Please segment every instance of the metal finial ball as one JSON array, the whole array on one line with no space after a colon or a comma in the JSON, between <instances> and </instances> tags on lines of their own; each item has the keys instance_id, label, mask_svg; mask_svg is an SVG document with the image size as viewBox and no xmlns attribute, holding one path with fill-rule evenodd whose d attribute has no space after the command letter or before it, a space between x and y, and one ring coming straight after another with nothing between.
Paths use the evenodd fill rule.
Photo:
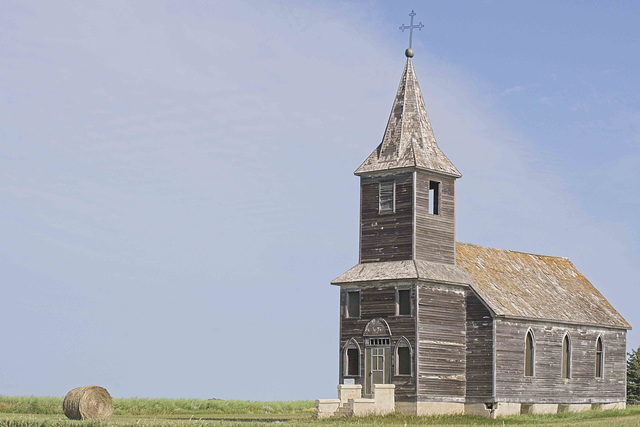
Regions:
<instances>
[{"instance_id":1,"label":"metal finial ball","mask_svg":"<svg viewBox=\"0 0 640 427\"><path fill-rule=\"evenodd\" d=\"M411 48L407 48L405 52L406 57L408 58L412 58L414 55L414 50Z\"/></svg>"}]
</instances>

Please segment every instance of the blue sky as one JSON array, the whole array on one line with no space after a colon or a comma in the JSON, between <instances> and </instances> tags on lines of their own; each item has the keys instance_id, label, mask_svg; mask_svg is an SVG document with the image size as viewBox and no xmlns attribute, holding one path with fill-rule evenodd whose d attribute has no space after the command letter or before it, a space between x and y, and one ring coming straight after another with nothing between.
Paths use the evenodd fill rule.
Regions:
<instances>
[{"instance_id":1,"label":"blue sky","mask_svg":"<svg viewBox=\"0 0 640 427\"><path fill-rule=\"evenodd\" d=\"M27 2L4 1L0 5L0 264L2 279L3 350L0 357L0 395L62 395L78 385L100 384L116 396L246 399L310 399L335 396L338 358L338 292L328 282L357 263L359 181L351 174L381 140L404 64L408 35L399 31L413 8L425 29L414 34L415 66L439 145L462 173L457 189L457 240L488 246L569 257L634 327L640 325L637 302L640 297L640 118L638 58L640 7L636 2L468 1L416 2L353 1ZM640 346L640 334L629 332L628 348Z\"/></svg>"}]
</instances>

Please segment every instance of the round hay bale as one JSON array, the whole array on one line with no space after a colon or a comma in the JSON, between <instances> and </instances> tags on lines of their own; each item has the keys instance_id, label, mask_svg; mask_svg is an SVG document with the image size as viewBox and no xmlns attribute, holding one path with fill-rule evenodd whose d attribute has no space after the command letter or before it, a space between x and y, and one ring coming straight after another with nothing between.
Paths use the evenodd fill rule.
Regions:
<instances>
[{"instance_id":1,"label":"round hay bale","mask_svg":"<svg viewBox=\"0 0 640 427\"><path fill-rule=\"evenodd\" d=\"M90 385L76 388L68 392L63 401L63 409L64 413L67 418L77 420L100 419L107 419L111 415L113 408L112 398L106 389L98 386Z\"/></svg>"}]
</instances>

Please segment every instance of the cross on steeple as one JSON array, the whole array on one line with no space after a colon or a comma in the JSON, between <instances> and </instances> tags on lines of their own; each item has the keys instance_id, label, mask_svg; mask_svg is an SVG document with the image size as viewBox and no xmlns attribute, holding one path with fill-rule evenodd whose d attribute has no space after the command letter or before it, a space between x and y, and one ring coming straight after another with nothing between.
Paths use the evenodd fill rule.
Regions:
<instances>
[{"instance_id":1,"label":"cross on steeple","mask_svg":"<svg viewBox=\"0 0 640 427\"><path fill-rule=\"evenodd\" d=\"M405 29L408 29L410 32L409 45L409 49L412 49L412 37L413 29L416 28L420 31L424 26L421 21L419 24L415 25L413 23L413 19L416 14L412 9L412 12L409 14L411 18L410 24L409 26L403 25L399 27L400 30L404 32Z\"/></svg>"}]
</instances>

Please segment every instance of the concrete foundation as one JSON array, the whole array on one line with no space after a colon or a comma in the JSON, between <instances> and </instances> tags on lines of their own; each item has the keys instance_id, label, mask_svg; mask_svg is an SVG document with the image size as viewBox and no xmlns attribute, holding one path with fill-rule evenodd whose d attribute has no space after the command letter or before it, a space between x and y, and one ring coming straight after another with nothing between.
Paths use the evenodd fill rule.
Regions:
<instances>
[{"instance_id":1,"label":"concrete foundation","mask_svg":"<svg viewBox=\"0 0 640 427\"><path fill-rule=\"evenodd\" d=\"M342 404L348 403L350 399L358 399L362 397L362 385L358 384L340 384L337 386L338 392L338 398Z\"/></svg>"},{"instance_id":2,"label":"concrete foundation","mask_svg":"<svg viewBox=\"0 0 640 427\"><path fill-rule=\"evenodd\" d=\"M615 402L613 403L605 403L599 404L599 408L597 409L606 410L619 410L626 409L626 402Z\"/></svg>"},{"instance_id":3,"label":"concrete foundation","mask_svg":"<svg viewBox=\"0 0 640 427\"><path fill-rule=\"evenodd\" d=\"M359 398L350 400L350 407L351 415L356 416L361 416L372 415L376 413L376 403L374 399Z\"/></svg>"},{"instance_id":4,"label":"concrete foundation","mask_svg":"<svg viewBox=\"0 0 640 427\"><path fill-rule=\"evenodd\" d=\"M417 415L417 409L416 402L396 402L396 411L406 415Z\"/></svg>"},{"instance_id":5,"label":"concrete foundation","mask_svg":"<svg viewBox=\"0 0 640 427\"><path fill-rule=\"evenodd\" d=\"M340 399L318 399L315 401L316 405L316 409L318 418L326 418L331 417L337 412L341 405Z\"/></svg>"},{"instance_id":6,"label":"concrete foundation","mask_svg":"<svg viewBox=\"0 0 640 427\"><path fill-rule=\"evenodd\" d=\"M584 411L591 410L592 406L592 404L560 404L559 403L557 412L559 413L566 412L582 412Z\"/></svg>"},{"instance_id":7,"label":"concrete foundation","mask_svg":"<svg viewBox=\"0 0 640 427\"><path fill-rule=\"evenodd\" d=\"M472 415L487 417L491 417L492 410L488 408L488 405L481 403L465 403L465 414Z\"/></svg>"},{"instance_id":8,"label":"concrete foundation","mask_svg":"<svg viewBox=\"0 0 640 427\"><path fill-rule=\"evenodd\" d=\"M326 418L336 416L349 416L384 415L395 411L395 385L391 384L373 384L373 399L362 398L362 385L348 385L340 384L338 387L338 399L316 399L316 408L318 418Z\"/></svg>"},{"instance_id":9,"label":"concrete foundation","mask_svg":"<svg viewBox=\"0 0 640 427\"><path fill-rule=\"evenodd\" d=\"M395 412L395 384L375 384L373 388L374 397L375 405L375 413L381 415Z\"/></svg>"},{"instance_id":10,"label":"concrete foundation","mask_svg":"<svg viewBox=\"0 0 640 427\"><path fill-rule=\"evenodd\" d=\"M458 402L417 402L416 407L416 415L422 416L423 415L434 415L457 414L463 414L465 411L465 404Z\"/></svg>"},{"instance_id":11,"label":"concrete foundation","mask_svg":"<svg viewBox=\"0 0 640 427\"><path fill-rule=\"evenodd\" d=\"M523 414L550 414L566 412L580 412L590 410L617 410L626 408L626 402L598 403L567 403L561 404L498 402L478 403L446 402L395 402L395 384L377 384L373 386L373 399L362 399L362 385L342 385L338 386L338 399L316 399L317 416L323 418L334 416L349 416L383 415L397 411L407 415L416 415L421 416L455 414L466 414L494 418L504 416Z\"/></svg>"},{"instance_id":12,"label":"concrete foundation","mask_svg":"<svg viewBox=\"0 0 640 427\"><path fill-rule=\"evenodd\" d=\"M558 412L558 404L521 404L521 414L554 414Z\"/></svg>"},{"instance_id":13,"label":"concrete foundation","mask_svg":"<svg viewBox=\"0 0 640 427\"><path fill-rule=\"evenodd\" d=\"M395 412L395 385L391 384L373 384L373 399L368 399L358 398L349 400L351 414L354 416L363 416L375 414L378 415L382 415Z\"/></svg>"},{"instance_id":14,"label":"concrete foundation","mask_svg":"<svg viewBox=\"0 0 640 427\"><path fill-rule=\"evenodd\" d=\"M511 415L519 415L521 412L521 403L505 402L499 402L494 404L494 408L491 416L492 418Z\"/></svg>"}]
</instances>

